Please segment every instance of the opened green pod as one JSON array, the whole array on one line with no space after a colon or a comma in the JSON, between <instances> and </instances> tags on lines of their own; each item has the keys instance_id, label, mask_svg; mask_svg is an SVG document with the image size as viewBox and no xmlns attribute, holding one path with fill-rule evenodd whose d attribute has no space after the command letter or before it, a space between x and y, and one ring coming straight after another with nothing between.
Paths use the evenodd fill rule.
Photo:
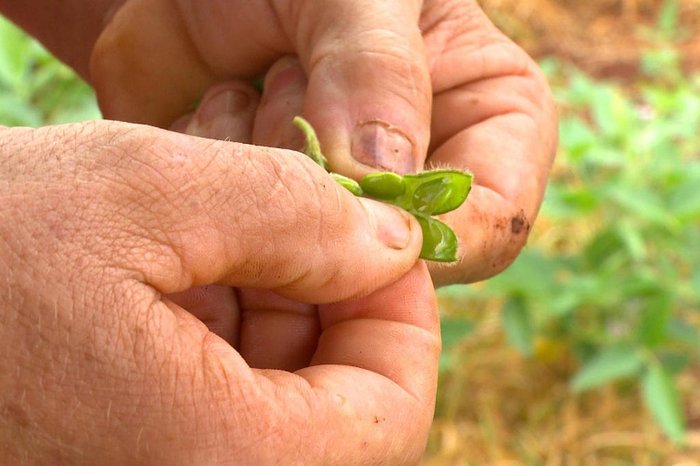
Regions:
<instances>
[{"instance_id":1,"label":"opened green pod","mask_svg":"<svg viewBox=\"0 0 700 466\"><path fill-rule=\"evenodd\" d=\"M420 257L423 259L444 262L452 262L456 261L458 240L452 229L444 223L434 218L421 215L415 215L421 227L423 236L423 242Z\"/></svg>"},{"instance_id":2,"label":"opened green pod","mask_svg":"<svg viewBox=\"0 0 700 466\"><path fill-rule=\"evenodd\" d=\"M413 190L412 202L413 210L425 215L437 215L451 211L459 207L466 199L471 189L473 177L470 173L452 170L440 170L405 176L405 181Z\"/></svg>"}]
</instances>

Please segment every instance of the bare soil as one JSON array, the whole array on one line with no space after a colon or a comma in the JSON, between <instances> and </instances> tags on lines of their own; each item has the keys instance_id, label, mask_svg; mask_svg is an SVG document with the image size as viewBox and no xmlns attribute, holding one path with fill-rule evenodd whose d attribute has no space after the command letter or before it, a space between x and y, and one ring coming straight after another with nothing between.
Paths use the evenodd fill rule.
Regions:
<instances>
[{"instance_id":1,"label":"bare soil","mask_svg":"<svg viewBox=\"0 0 700 466\"><path fill-rule=\"evenodd\" d=\"M700 0L677 0L678 7L677 24L669 31L663 31L659 24L659 19L666 0L480 0L481 5L497 26L535 57L554 55L568 59L594 76L630 79L638 74L641 54L648 50L664 46L671 46L680 51L684 68L688 71L700 69Z\"/></svg>"}]
</instances>

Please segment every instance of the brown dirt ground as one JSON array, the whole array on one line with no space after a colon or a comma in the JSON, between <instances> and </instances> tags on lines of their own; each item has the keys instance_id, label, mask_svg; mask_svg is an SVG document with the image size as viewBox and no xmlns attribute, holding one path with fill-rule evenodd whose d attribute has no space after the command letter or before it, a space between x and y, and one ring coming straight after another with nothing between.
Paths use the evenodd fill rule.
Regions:
<instances>
[{"instance_id":1,"label":"brown dirt ground","mask_svg":"<svg viewBox=\"0 0 700 466\"><path fill-rule=\"evenodd\" d=\"M480 0L481 4L494 23L535 57L554 55L568 59L595 76L627 78L633 77L638 71L640 54L651 47L658 46L661 32L656 25L665 0ZM675 37L665 39L681 52L686 70L700 68L700 0L678 0L679 7L678 26Z\"/></svg>"}]
</instances>

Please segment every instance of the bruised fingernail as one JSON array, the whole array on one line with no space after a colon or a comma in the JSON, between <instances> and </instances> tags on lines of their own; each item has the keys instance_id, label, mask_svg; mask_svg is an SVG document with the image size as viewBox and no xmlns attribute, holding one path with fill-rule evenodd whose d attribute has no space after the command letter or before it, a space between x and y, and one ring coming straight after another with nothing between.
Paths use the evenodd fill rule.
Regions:
<instances>
[{"instance_id":1,"label":"bruised fingernail","mask_svg":"<svg viewBox=\"0 0 700 466\"><path fill-rule=\"evenodd\" d=\"M374 200L363 198L359 198L360 202L365 206L369 215L377 237L383 243L393 249L404 249L409 245L411 237L411 222L409 214L397 208Z\"/></svg>"},{"instance_id":2,"label":"bruised fingernail","mask_svg":"<svg viewBox=\"0 0 700 466\"><path fill-rule=\"evenodd\" d=\"M417 168L416 155L414 149L414 145L408 137L395 127L380 121L370 121L356 127L352 137L351 154L358 162L371 167L402 173L416 172Z\"/></svg>"}]
</instances>

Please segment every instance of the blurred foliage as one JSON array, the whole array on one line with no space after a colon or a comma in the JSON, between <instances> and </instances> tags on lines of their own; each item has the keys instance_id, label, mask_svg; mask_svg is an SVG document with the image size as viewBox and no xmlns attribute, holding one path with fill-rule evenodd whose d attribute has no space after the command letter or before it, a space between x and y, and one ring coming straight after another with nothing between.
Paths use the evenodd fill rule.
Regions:
<instances>
[{"instance_id":1,"label":"blurred foliage","mask_svg":"<svg viewBox=\"0 0 700 466\"><path fill-rule=\"evenodd\" d=\"M36 127L46 124L58 124L100 118L94 95L90 87L76 76L72 70L58 61L36 41L29 38L20 29L0 16L0 124L11 126L27 126Z\"/></svg>"},{"instance_id":2,"label":"blurred foliage","mask_svg":"<svg viewBox=\"0 0 700 466\"><path fill-rule=\"evenodd\" d=\"M569 384L574 391L589 390L621 380L636 380L641 386L645 404L666 434L677 443L683 442L684 420L674 376L700 361L700 134L700 76L684 76L678 65L678 57L672 48L662 47L648 52L643 59L643 73L636 84L624 86L611 82L595 81L576 69L553 59L541 62L551 81L560 110L560 149L540 217L528 247L507 271L486 283L470 287L452 287L441 291L442 302L449 304L451 319L442 324L455 342L450 322L459 322L454 309L496 305L501 308L502 326L510 343L526 356L548 358L559 356L545 353L556 351L574 358L579 368ZM466 316L459 326L476 326ZM443 358L443 369L450 370L450 357Z\"/></svg>"}]
</instances>

